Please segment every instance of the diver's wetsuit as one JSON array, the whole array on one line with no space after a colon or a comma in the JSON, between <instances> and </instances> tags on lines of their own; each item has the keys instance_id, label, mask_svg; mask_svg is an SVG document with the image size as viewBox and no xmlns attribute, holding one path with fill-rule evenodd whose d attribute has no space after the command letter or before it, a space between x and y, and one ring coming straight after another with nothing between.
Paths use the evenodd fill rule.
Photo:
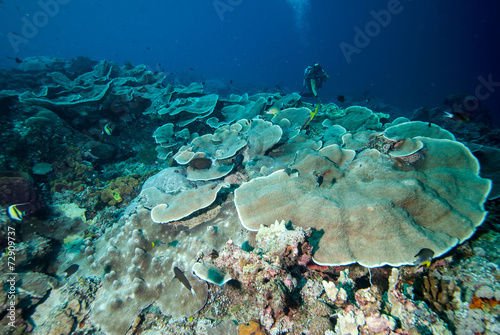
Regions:
<instances>
[{"instance_id":1,"label":"diver's wetsuit","mask_svg":"<svg viewBox=\"0 0 500 335\"><path fill-rule=\"evenodd\" d=\"M317 63L312 66L308 66L305 71L304 76L304 89L308 88L307 89L313 95L318 98L317 89L322 87L322 82L329 78L329 77L326 73L318 63Z\"/></svg>"}]
</instances>

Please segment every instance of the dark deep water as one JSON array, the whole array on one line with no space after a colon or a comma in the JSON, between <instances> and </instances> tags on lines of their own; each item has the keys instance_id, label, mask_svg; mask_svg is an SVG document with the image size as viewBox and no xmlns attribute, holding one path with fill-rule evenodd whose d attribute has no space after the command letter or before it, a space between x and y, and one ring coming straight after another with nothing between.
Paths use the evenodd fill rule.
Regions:
<instances>
[{"instance_id":1,"label":"dark deep water","mask_svg":"<svg viewBox=\"0 0 500 335\"><path fill-rule=\"evenodd\" d=\"M239 0L214 0L150 1L146 4L137 1L95 0L86 1L68 0L15 1L3 0L0 4L0 68L16 67L15 59L41 55L71 59L82 55L98 60L106 59L120 63L145 64L155 70L171 73L170 78L181 83L217 79L225 84L232 82L236 91L254 92L279 86L283 91L301 91L304 67L314 62L320 62L332 79L324 85L321 93L325 101L332 100L339 94L379 99L399 107L409 113L420 106L441 107L443 100L450 94L461 92L477 96L492 113L498 122L500 105L500 53L498 45L500 3L493 1L473 2L439 1L377 1Z\"/></svg>"}]
</instances>

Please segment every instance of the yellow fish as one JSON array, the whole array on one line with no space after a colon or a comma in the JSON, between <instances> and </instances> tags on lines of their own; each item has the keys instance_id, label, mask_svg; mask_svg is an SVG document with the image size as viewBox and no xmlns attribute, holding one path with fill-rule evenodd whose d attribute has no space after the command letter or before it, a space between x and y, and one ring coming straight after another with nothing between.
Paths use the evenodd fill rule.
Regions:
<instances>
[{"instance_id":1,"label":"yellow fish","mask_svg":"<svg viewBox=\"0 0 500 335\"><path fill-rule=\"evenodd\" d=\"M9 217L13 220L20 221L22 220L25 214L24 212L20 210L17 206L27 204L25 203L23 204L16 204L12 205L7 208L7 213Z\"/></svg>"},{"instance_id":2,"label":"yellow fish","mask_svg":"<svg viewBox=\"0 0 500 335\"><path fill-rule=\"evenodd\" d=\"M113 191L112 195L113 197L117 202L121 202L122 200L121 196L120 195L117 191Z\"/></svg>"},{"instance_id":3,"label":"yellow fish","mask_svg":"<svg viewBox=\"0 0 500 335\"><path fill-rule=\"evenodd\" d=\"M424 267L428 268L431 264L434 255L434 251L430 249L426 248L424 248L420 250L418 254L414 256L416 259L414 263L414 265L418 267L416 268Z\"/></svg>"},{"instance_id":4,"label":"yellow fish","mask_svg":"<svg viewBox=\"0 0 500 335\"><path fill-rule=\"evenodd\" d=\"M318 104L315 109L314 112L311 112L311 116L310 120L312 120L316 114L320 109L321 108L321 104Z\"/></svg>"},{"instance_id":5,"label":"yellow fish","mask_svg":"<svg viewBox=\"0 0 500 335\"><path fill-rule=\"evenodd\" d=\"M280 109L277 107L273 106L265 113L270 114L276 115L279 111L280 113Z\"/></svg>"},{"instance_id":6,"label":"yellow fish","mask_svg":"<svg viewBox=\"0 0 500 335\"><path fill-rule=\"evenodd\" d=\"M114 127L113 123L109 122L111 123L107 123L104 127L104 133L108 135L112 135L114 128Z\"/></svg>"}]
</instances>

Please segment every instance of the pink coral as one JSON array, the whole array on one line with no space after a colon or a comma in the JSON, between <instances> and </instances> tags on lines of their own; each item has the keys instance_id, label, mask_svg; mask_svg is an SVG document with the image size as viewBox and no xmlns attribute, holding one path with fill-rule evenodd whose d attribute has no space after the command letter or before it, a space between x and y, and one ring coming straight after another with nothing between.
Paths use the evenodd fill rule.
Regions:
<instances>
[{"instance_id":1,"label":"pink coral","mask_svg":"<svg viewBox=\"0 0 500 335\"><path fill-rule=\"evenodd\" d=\"M241 173L241 172L237 172L227 176L224 178L224 182L230 184L234 184L239 185L248 180L248 177Z\"/></svg>"},{"instance_id":2,"label":"pink coral","mask_svg":"<svg viewBox=\"0 0 500 335\"><path fill-rule=\"evenodd\" d=\"M403 163L407 165L411 165L416 163L424 159L424 154L420 151L418 151L414 153L407 156L398 157L394 158L401 163Z\"/></svg>"},{"instance_id":3,"label":"pink coral","mask_svg":"<svg viewBox=\"0 0 500 335\"><path fill-rule=\"evenodd\" d=\"M365 318L365 321L368 328L371 332L376 333L380 333L388 331L392 330L391 329L391 323L387 316L378 314L371 316ZM392 329L393 327L395 325L392 325Z\"/></svg>"}]
</instances>

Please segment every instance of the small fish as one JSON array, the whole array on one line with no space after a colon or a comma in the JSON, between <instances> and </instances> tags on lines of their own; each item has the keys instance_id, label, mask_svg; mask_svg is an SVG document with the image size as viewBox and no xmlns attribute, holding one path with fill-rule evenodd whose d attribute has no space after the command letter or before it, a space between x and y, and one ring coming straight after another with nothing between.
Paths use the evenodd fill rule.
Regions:
<instances>
[{"instance_id":1,"label":"small fish","mask_svg":"<svg viewBox=\"0 0 500 335\"><path fill-rule=\"evenodd\" d=\"M462 112L450 112L444 111L445 115L444 116L458 122L469 122L470 120L470 116L468 113Z\"/></svg>"},{"instance_id":2,"label":"small fish","mask_svg":"<svg viewBox=\"0 0 500 335\"><path fill-rule=\"evenodd\" d=\"M104 133L108 135L112 135L114 128L114 126L112 122L108 123L104 126Z\"/></svg>"},{"instance_id":3,"label":"small fish","mask_svg":"<svg viewBox=\"0 0 500 335\"><path fill-rule=\"evenodd\" d=\"M292 176L291 175L296 173L298 177L298 171L297 169L293 169L288 167L289 168L287 168L284 170L287 174L288 176Z\"/></svg>"},{"instance_id":4,"label":"small fish","mask_svg":"<svg viewBox=\"0 0 500 335\"><path fill-rule=\"evenodd\" d=\"M18 221L22 221L23 218L25 214L25 212L20 210L18 207L19 206L27 204L28 203L22 203L20 204L14 204L10 206L8 206L7 211L8 216L13 220Z\"/></svg>"},{"instance_id":5,"label":"small fish","mask_svg":"<svg viewBox=\"0 0 500 335\"><path fill-rule=\"evenodd\" d=\"M177 267L174 267L174 278L176 278L190 291L193 296L195 295L195 293L189 282L189 281L182 271Z\"/></svg>"},{"instance_id":6,"label":"small fish","mask_svg":"<svg viewBox=\"0 0 500 335\"><path fill-rule=\"evenodd\" d=\"M321 108L321 104L318 104L315 109L314 112L309 113L311 114L310 121L313 119L316 114L320 109Z\"/></svg>"},{"instance_id":7,"label":"small fish","mask_svg":"<svg viewBox=\"0 0 500 335\"><path fill-rule=\"evenodd\" d=\"M316 186L318 189L322 184L324 179L320 172L318 171L314 171L313 175L315 178L317 183Z\"/></svg>"},{"instance_id":8,"label":"small fish","mask_svg":"<svg viewBox=\"0 0 500 335\"><path fill-rule=\"evenodd\" d=\"M120 195L117 191L113 191L112 194L113 198L118 202L121 202L123 200Z\"/></svg>"},{"instance_id":9,"label":"small fish","mask_svg":"<svg viewBox=\"0 0 500 335\"><path fill-rule=\"evenodd\" d=\"M317 182L316 187L318 188L322 185L323 181L323 176L319 175L321 176L319 176L316 178Z\"/></svg>"},{"instance_id":10,"label":"small fish","mask_svg":"<svg viewBox=\"0 0 500 335\"><path fill-rule=\"evenodd\" d=\"M425 267L429 267L431 264L432 259L434 255L434 251L431 251L433 250L427 248L423 248L414 256L416 259L414 263L414 265L418 267L416 268Z\"/></svg>"},{"instance_id":11,"label":"small fish","mask_svg":"<svg viewBox=\"0 0 500 335\"><path fill-rule=\"evenodd\" d=\"M276 115L279 111L280 113L280 109L278 107L274 106L273 106L265 113L270 114Z\"/></svg>"},{"instance_id":12,"label":"small fish","mask_svg":"<svg viewBox=\"0 0 500 335\"><path fill-rule=\"evenodd\" d=\"M430 121L428 124L428 128L431 128L432 124Z\"/></svg>"},{"instance_id":13,"label":"small fish","mask_svg":"<svg viewBox=\"0 0 500 335\"><path fill-rule=\"evenodd\" d=\"M155 246L159 246L165 244L165 243L159 240L158 240L154 242L152 242L152 247L154 248Z\"/></svg>"},{"instance_id":14,"label":"small fish","mask_svg":"<svg viewBox=\"0 0 500 335\"><path fill-rule=\"evenodd\" d=\"M338 95L337 100L340 102L344 102L345 101L345 97L342 95Z\"/></svg>"},{"instance_id":15,"label":"small fish","mask_svg":"<svg viewBox=\"0 0 500 335\"><path fill-rule=\"evenodd\" d=\"M76 272L79 268L79 265L77 264L73 264L64 271L64 277L66 278L70 276Z\"/></svg>"}]
</instances>

